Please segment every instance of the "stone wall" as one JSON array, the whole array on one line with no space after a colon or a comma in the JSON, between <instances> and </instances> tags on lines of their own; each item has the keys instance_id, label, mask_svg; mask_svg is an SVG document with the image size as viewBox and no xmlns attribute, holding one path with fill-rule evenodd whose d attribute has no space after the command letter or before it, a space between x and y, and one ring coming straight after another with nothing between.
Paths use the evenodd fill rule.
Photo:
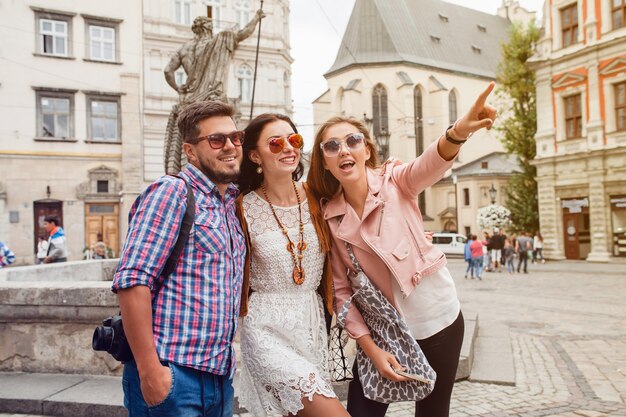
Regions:
<instances>
[{"instance_id":1,"label":"stone wall","mask_svg":"<svg viewBox=\"0 0 626 417\"><path fill-rule=\"evenodd\" d=\"M68 263L59 268L55 265L13 268L6 269L12 279L0 282L0 371L23 372L53 372L83 374L112 375L121 375L121 364L104 352L94 352L90 346L94 329L106 317L118 312L117 297L110 290L111 282L106 280L113 272L106 264L115 264L115 261L84 261L75 264ZM81 274L87 271L93 271L100 267L100 273ZM48 270L50 280L42 280ZM28 277L39 277L39 280L24 280ZM67 280L58 280L61 273Z\"/></svg>"}]
</instances>

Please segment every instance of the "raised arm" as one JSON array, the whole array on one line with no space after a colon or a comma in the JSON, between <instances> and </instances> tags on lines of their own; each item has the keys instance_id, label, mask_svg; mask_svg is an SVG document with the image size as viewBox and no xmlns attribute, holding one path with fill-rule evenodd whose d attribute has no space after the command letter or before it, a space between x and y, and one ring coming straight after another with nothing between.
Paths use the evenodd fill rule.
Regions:
<instances>
[{"instance_id":1,"label":"raised arm","mask_svg":"<svg viewBox=\"0 0 626 417\"><path fill-rule=\"evenodd\" d=\"M432 185L442 178L446 171L452 167L453 161L463 144L477 131L483 128L491 129L496 117L496 109L485 102L495 85L492 81L478 97L468 112L454 123L436 142L427 147L423 154L408 164L396 164L392 169L394 180L403 191L410 196L415 197L426 188Z\"/></svg>"},{"instance_id":2,"label":"raised arm","mask_svg":"<svg viewBox=\"0 0 626 417\"><path fill-rule=\"evenodd\" d=\"M488 97L495 87L495 83L491 82L483 92L478 97L468 112L454 123L438 141L438 151L442 158L446 160L452 160L457 154L461 145L473 135L477 131L483 128L491 129L494 123L497 114L495 108L486 103Z\"/></svg>"},{"instance_id":3,"label":"raised arm","mask_svg":"<svg viewBox=\"0 0 626 417\"><path fill-rule=\"evenodd\" d=\"M253 32L257 24L260 20L266 16L260 8L256 13L252 20L241 30L236 34L236 42L238 43L244 40L250 36Z\"/></svg>"}]
</instances>

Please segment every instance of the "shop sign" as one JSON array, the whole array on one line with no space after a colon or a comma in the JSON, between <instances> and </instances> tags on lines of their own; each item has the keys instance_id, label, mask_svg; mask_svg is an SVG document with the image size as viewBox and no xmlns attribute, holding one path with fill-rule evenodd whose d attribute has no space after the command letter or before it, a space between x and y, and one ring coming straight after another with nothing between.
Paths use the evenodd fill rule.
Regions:
<instances>
[{"instance_id":1,"label":"shop sign","mask_svg":"<svg viewBox=\"0 0 626 417\"><path fill-rule=\"evenodd\" d=\"M611 206L614 208L626 208L626 196L614 196L616 197L611 197L610 202Z\"/></svg>"},{"instance_id":2,"label":"shop sign","mask_svg":"<svg viewBox=\"0 0 626 417\"><path fill-rule=\"evenodd\" d=\"M578 199L562 200L562 208L566 208L569 209L569 213L581 213L583 207L589 207L589 202L588 198L581 198L583 199Z\"/></svg>"}]
</instances>

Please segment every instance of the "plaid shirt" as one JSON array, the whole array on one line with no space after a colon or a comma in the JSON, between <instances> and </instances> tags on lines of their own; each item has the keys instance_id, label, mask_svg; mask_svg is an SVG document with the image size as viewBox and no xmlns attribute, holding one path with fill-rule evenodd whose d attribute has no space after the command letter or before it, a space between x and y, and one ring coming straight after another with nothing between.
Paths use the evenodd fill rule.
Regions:
<instances>
[{"instance_id":1,"label":"plaid shirt","mask_svg":"<svg viewBox=\"0 0 626 417\"><path fill-rule=\"evenodd\" d=\"M176 177L164 176L151 185L135 202L129 214L129 230L112 287L113 291L140 285L148 286L152 292L153 333L159 359L220 375L234 375L235 370L233 341L237 328L245 253L245 242L240 224L235 213L235 200L238 194L237 188L231 184L222 198L216 186L199 170L190 164L180 175L188 181L194 191L196 202L195 220L189 238L175 271L166 280L155 298L155 282L162 281L161 272L175 244L186 208L186 185Z\"/></svg>"}]
</instances>

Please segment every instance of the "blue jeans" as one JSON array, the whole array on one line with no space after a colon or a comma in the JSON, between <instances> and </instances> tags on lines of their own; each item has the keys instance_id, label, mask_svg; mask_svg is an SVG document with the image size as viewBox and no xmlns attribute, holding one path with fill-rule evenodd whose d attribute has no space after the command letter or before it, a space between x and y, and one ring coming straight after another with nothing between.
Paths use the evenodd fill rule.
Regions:
<instances>
[{"instance_id":1,"label":"blue jeans","mask_svg":"<svg viewBox=\"0 0 626 417\"><path fill-rule=\"evenodd\" d=\"M172 385L165 399L160 403L151 407L147 406L143 398L140 387L140 381L135 361L125 363L122 382L124 394L124 406L128 409L130 417L233 417L233 408L234 392L231 379L227 376L221 376L174 364L168 363L172 376Z\"/></svg>"},{"instance_id":2,"label":"blue jeans","mask_svg":"<svg viewBox=\"0 0 626 417\"><path fill-rule=\"evenodd\" d=\"M478 257L472 258L472 261L475 273L476 273L476 277L480 279L482 275L483 265L483 256Z\"/></svg>"}]
</instances>

